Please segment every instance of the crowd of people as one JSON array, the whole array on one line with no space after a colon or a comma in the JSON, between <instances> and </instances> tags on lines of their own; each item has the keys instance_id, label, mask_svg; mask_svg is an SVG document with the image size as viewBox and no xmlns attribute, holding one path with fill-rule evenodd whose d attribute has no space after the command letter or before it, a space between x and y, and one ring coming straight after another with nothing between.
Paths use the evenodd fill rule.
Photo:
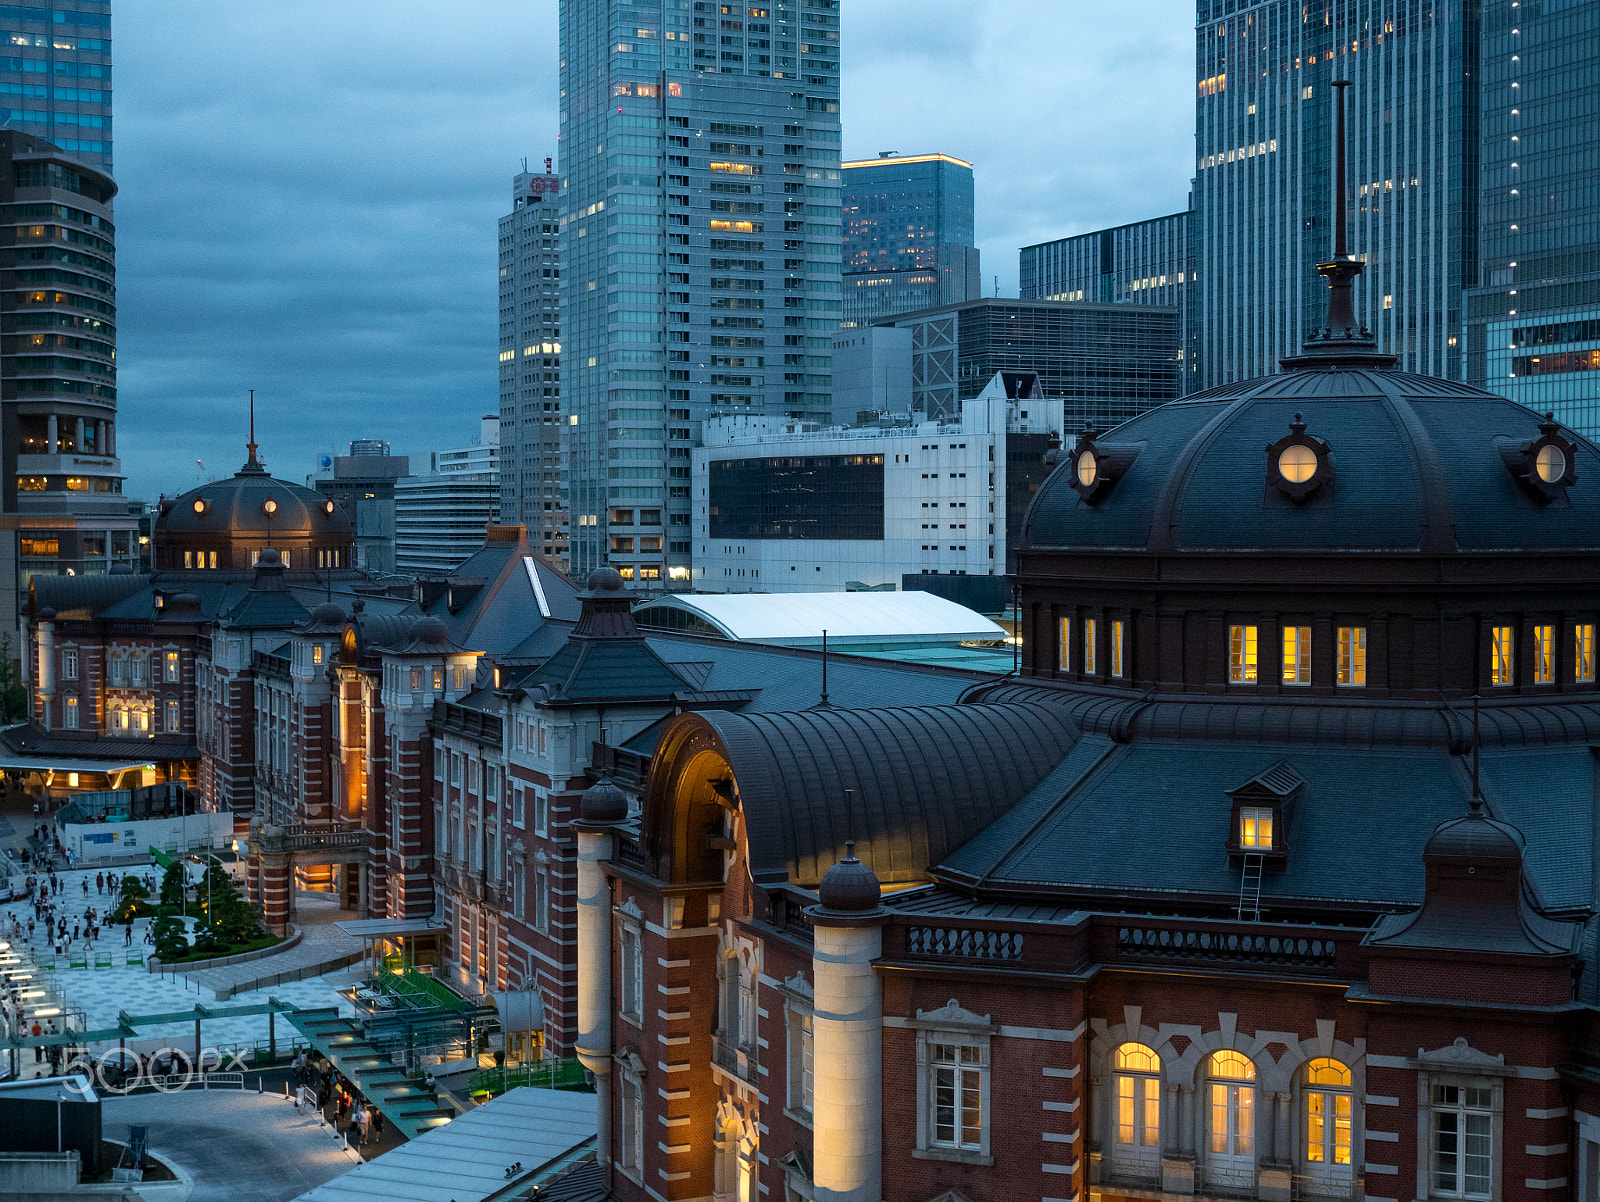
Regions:
<instances>
[{"instance_id":1,"label":"crowd of people","mask_svg":"<svg viewBox=\"0 0 1600 1202\"><path fill-rule=\"evenodd\" d=\"M344 1132L351 1145L359 1149L369 1142L381 1142L384 1132L384 1119L380 1110L374 1106L325 1058L302 1051L294 1062L295 1077L300 1087L314 1093L318 1109L326 1112L331 1105L336 1129Z\"/></svg>"}]
</instances>

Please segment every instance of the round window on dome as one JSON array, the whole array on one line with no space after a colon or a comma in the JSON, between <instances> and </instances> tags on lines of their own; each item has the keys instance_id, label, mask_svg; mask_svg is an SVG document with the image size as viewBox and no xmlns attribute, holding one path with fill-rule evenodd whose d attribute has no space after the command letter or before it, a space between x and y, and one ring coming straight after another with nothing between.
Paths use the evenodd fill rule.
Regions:
<instances>
[{"instance_id":1,"label":"round window on dome","mask_svg":"<svg viewBox=\"0 0 1600 1202\"><path fill-rule=\"evenodd\" d=\"M1301 444L1291 444L1281 452L1278 459L1278 470L1283 479L1294 484L1303 484L1310 480L1316 473L1318 466L1318 456L1312 448Z\"/></svg>"},{"instance_id":2,"label":"round window on dome","mask_svg":"<svg viewBox=\"0 0 1600 1202\"><path fill-rule=\"evenodd\" d=\"M1555 484L1562 480L1567 471L1567 458L1563 449L1551 444L1547 444L1539 449L1535 462L1535 469L1540 479L1547 484Z\"/></svg>"},{"instance_id":3,"label":"round window on dome","mask_svg":"<svg viewBox=\"0 0 1600 1202\"><path fill-rule=\"evenodd\" d=\"M206 509L206 502L202 499L196 499L193 503L193 510L198 515L203 515Z\"/></svg>"},{"instance_id":4,"label":"round window on dome","mask_svg":"<svg viewBox=\"0 0 1600 1202\"><path fill-rule=\"evenodd\" d=\"M324 511L328 516L332 516L335 509L335 505L333 501L329 500L324 503Z\"/></svg>"},{"instance_id":5,"label":"round window on dome","mask_svg":"<svg viewBox=\"0 0 1600 1202\"><path fill-rule=\"evenodd\" d=\"M262 507L263 511L269 518L275 515L278 509L278 503L270 497L265 500Z\"/></svg>"},{"instance_id":6,"label":"round window on dome","mask_svg":"<svg viewBox=\"0 0 1600 1202\"><path fill-rule=\"evenodd\" d=\"M1098 477L1098 465L1096 457L1092 451L1085 450L1077 457L1075 469L1078 482L1083 488L1089 488L1094 485Z\"/></svg>"}]
</instances>

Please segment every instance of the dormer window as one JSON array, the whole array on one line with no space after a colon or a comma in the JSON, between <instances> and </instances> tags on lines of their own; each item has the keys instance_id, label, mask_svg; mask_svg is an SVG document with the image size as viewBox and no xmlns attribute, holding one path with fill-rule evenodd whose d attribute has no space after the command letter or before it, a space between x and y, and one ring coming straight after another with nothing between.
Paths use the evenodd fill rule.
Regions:
<instances>
[{"instance_id":1,"label":"dormer window","mask_svg":"<svg viewBox=\"0 0 1600 1202\"><path fill-rule=\"evenodd\" d=\"M1290 434L1267 446L1268 466L1266 483L1297 503L1305 501L1313 492L1331 483L1334 473L1329 444L1306 433L1306 425L1297 411L1290 425Z\"/></svg>"},{"instance_id":2,"label":"dormer window","mask_svg":"<svg viewBox=\"0 0 1600 1202\"><path fill-rule=\"evenodd\" d=\"M1547 504L1564 498L1567 488L1576 482L1575 463L1576 444L1563 437L1552 411L1539 426L1540 437L1521 444L1505 438L1497 440L1502 457L1508 469L1538 501Z\"/></svg>"},{"instance_id":3,"label":"dormer window","mask_svg":"<svg viewBox=\"0 0 1600 1202\"><path fill-rule=\"evenodd\" d=\"M1241 807L1239 813L1239 845L1243 848L1260 851L1273 849L1273 810L1269 808L1253 807Z\"/></svg>"},{"instance_id":4,"label":"dormer window","mask_svg":"<svg viewBox=\"0 0 1600 1202\"><path fill-rule=\"evenodd\" d=\"M1508 687L1514 684L1514 661L1515 631L1512 626L1495 626L1491 632L1491 685L1498 687Z\"/></svg>"},{"instance_id":5,"label":"dormer window","mask_svg":"<svg viewBox=\"0 0 1600 1202\"><path fill-rule=\"evenodd\" d=\"M324 649L323 645L318 644L312 646L312 663L319 666L324 663Z\"/></svg>"},{"instance_id":6,"label":"dormer window","mask_svg":"<svg viewBox=\"0 0 1600 1202\"><path fill-rule=\"evenodd\" d=\"M1070 483L1086 504L1093 504L1107 495L1137 457L1143 444L1118 445L1097 443L1093 426L1086 426L1068 460L1071 474Z\"/></svg>"}]
</instances>

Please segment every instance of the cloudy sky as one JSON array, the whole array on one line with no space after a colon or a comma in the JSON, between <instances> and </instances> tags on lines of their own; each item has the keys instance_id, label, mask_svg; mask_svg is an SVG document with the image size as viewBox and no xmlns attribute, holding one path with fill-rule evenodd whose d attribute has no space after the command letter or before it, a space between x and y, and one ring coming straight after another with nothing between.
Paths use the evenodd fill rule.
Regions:
<instances>
[{"instance_id":1,"label":"cloudy sky","mask_svg":"<svg viewBox=\"0 0 1600 1202\"><path fill-rule=\"evenodd\" d=\"M391 440L398 453L465 444L496 405L496 220L508 207L512 174L556 152L556 0L277 0L263 5L209 0L117 0L114 10L121 454L133 497L184 491L206 476L232 473L243 459L246 390L257 389L259 442L274 475L302 481L322 454L361 436ZM939 150L975 161L978 233L987 289L1015 296L1019 245L1184 208L1192 153L1193 0L1125 0L1111 7L1074 0L845 0L842 33L844 155Z\"/></svg>"}]
</instances>

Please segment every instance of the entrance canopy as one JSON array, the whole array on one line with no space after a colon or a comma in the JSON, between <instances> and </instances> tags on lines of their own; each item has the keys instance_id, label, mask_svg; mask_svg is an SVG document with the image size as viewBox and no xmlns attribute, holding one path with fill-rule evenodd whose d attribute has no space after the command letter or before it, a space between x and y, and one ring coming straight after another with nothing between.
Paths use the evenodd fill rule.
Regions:
<instances>
[{"instance_id":1,"label":"entrance canopy","mask_svg":"<svg viewBox=\"0 0 1600 1202\"><path fill-rule=\"evenodd\" d=\"M10 755L0 757L0 769L20 771L96 773L108 774L135 769L155 770L157 765L147 760L123 761L104 761L55 756Z\"/></svg>"},{"instance_id":2,"label":"entrance canopy","mask_svg":"<svg viewBox=\"0 0 1600 1202\"><path fill-rule=\"evenodd\" d=\"M370 941L445 930L444 925L430 918L380 918L382 919L349 920L332 924L343 933L353 938Z\"/></svg>"}]
</instances>

